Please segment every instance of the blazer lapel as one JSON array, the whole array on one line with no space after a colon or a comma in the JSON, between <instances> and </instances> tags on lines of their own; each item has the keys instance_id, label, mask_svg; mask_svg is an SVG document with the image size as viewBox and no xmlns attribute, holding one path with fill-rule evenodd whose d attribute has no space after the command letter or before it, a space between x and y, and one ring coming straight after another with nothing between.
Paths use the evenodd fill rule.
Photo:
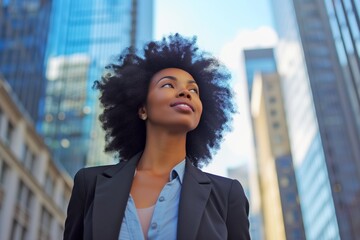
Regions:
<instances>
[{"instance_id":1,"label":"blazer lapel","mask_svg":"<svg viewBox=\"0 0 360 240\"><path fill-rule=\"evenodd\" d=\"M203 213L211 191L211 183L209 178L201 171L192 165L190 161L186 159L186 166L184 178L181 193L179 207L178 224L177 235L177 239L182 240L187 240L196 239L197 233Z\"/></svg>"},{"instance_id":2,"label":"blazer lapel","mask_svg":"<svg viewBox=\"0 0 360 240\"><path fill-rule=\"evenodd\" d=\"M118 239L119 232L127 203L132 182L137 163L142 153L139 153L128 161L119 163L119 164L106 170L103 174L98 174L97 179L93 207L93 239L96 240Z\"/></svg>"}]
</instances>

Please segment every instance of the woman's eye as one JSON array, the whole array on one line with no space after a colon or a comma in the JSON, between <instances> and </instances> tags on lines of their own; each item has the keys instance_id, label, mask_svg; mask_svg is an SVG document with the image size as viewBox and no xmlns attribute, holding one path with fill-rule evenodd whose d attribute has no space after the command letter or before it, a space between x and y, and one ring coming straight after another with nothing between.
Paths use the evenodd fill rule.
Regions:
<instances>
[{"instance_id":1,"label":"woman's eye","mask_svg":"<svg viewBox=\"0 0 360 240\"><path fill-rule=\"evenodd\" d=\"M164 88L173 88L173 85L169 83L167 83L161 86Z\"/></svg>"},{"instance_id":2,"label":"woman's eye","mask_svg":"<svg viewBox=\"0 0 360 240\"><path fill-rule=\"evenodd\" d=\"M198 90L196 89L191 89L188 91L196 93L197 94L198 94Z\"/></svg>"}]
</instances>

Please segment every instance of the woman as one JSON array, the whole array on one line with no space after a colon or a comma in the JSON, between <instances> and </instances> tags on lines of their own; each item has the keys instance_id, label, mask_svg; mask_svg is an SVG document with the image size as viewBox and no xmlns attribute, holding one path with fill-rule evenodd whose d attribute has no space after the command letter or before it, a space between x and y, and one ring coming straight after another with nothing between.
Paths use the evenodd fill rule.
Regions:
<instances>
[{"instance_id":1,"label":"woman","mask_svg":"<svg viewBox=\"0 0 360 240\"><path fill-rule=\"evenodd\" d=\"M198 167L208 163L213 152L218 149L224 132L229 129L230 115L234 110L232 95L227 82L230 77L224 67L215 59L197 48L195 38L187 39L176 34L157 42L151 42L145 46L143 56L136 55L132 49L127 49L120 57L118 63L109 65L109 73L94 85L101 93L100 100L105 110L100 117L106 134L106 151L118 153L120 161L117 165L94 167L80 170L75 176L73 192L68 207L68 214L65 225L64 239L178 239L182 240L201 239L249 239L248 202L238 181L202 172Z\"/></svg>"}]
</instances>

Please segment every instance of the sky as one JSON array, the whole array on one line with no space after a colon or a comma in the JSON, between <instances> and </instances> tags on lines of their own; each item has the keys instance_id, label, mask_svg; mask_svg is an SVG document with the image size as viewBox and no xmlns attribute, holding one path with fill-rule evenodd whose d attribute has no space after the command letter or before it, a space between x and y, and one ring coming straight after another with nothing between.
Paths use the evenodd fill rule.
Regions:
<instances>
[{"instance_id":1,"label":"sky","mask_svg":"<svg viewBox=\"0 0 360 240\"><path fill-rule=\"evenodd\" d=\"M159 39L171 33L179 33L187 37L196 36L199 48L214 55L228 67L232 74L232 81L231 83L236 95L235 99L238 109L238 113L234 116L233 127L232 131L226 136L221 148L213 158L213 162L202 170L220 175L227 176L227 169L243 165L251 165L254 161L253 141L250 120L248 95L243 64L242 53L242 49L269 47L274 46L277 40L276 34L274 30L273 22L269 0L155 0L154 11L154 38Z\"/></svg>"}]
</instances>

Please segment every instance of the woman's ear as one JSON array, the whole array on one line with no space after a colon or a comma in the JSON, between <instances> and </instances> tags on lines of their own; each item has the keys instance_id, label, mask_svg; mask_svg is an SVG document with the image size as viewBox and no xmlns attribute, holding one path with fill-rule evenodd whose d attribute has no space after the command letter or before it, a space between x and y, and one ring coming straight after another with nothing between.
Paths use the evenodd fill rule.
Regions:
<instances>
[{"instance_id":1,"label":"woman's ear","mask_svg":"<svg viewBox=\"0 0 360 240\"><path fill-rule=\"evenodd\" d=\"M147 118L147 116L146 111L144 106L140 108L139 108L138 112L139 118L145 121Z\"/></svg>"}]
</instances>

